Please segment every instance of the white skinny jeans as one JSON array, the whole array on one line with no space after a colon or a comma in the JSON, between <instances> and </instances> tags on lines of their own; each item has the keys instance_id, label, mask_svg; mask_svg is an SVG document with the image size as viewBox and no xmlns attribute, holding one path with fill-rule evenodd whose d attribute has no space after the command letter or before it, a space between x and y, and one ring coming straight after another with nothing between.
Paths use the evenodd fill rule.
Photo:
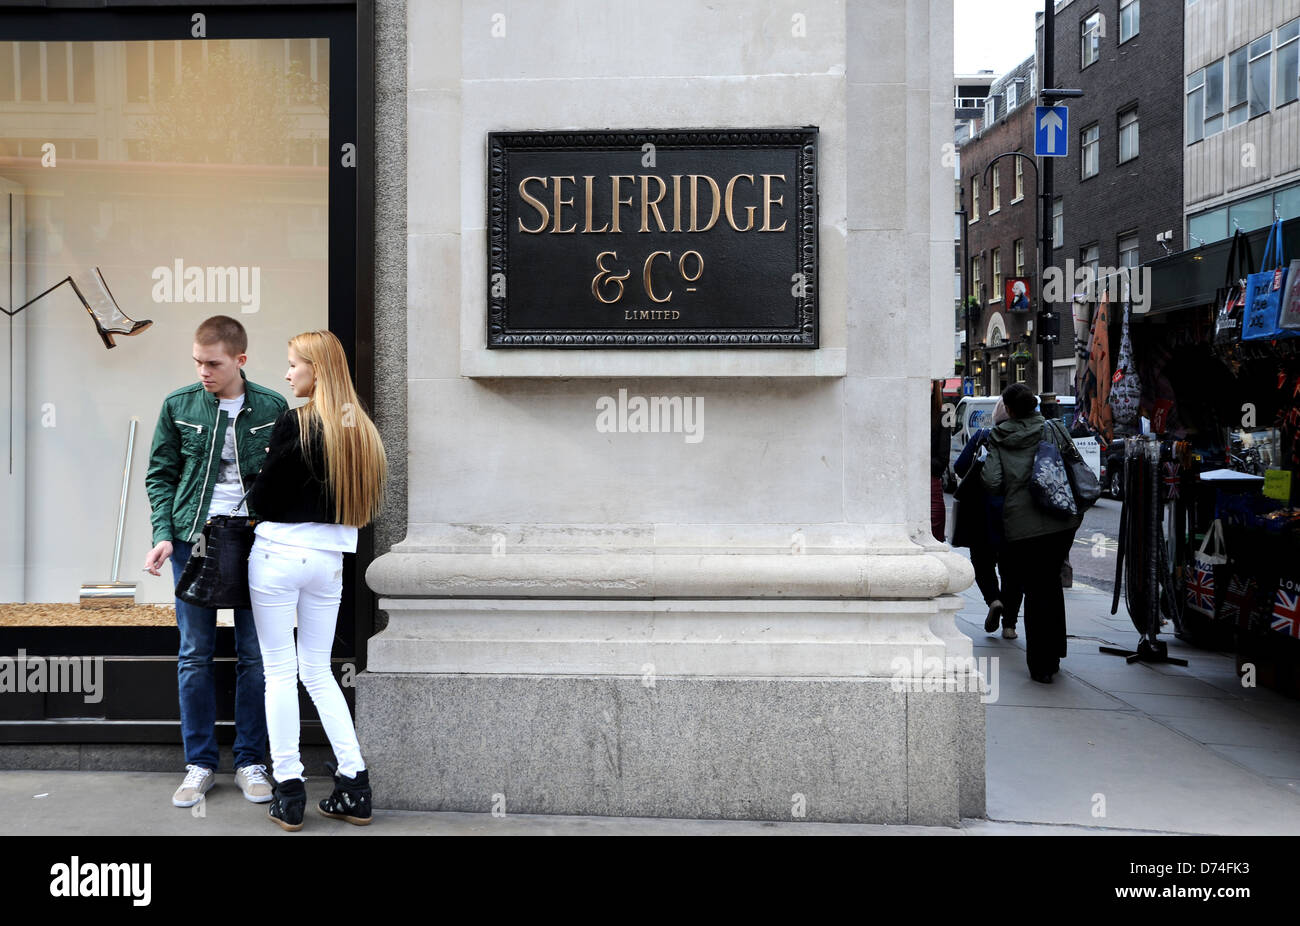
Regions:
<instances>
[{"instance_id":1,"label":"white skinny jeans","mask_svg":"<svg viewBox=\"0 0 1300 926\"><path fill-rule=\"evenodd\" d=\"M355 729L343 694L330 670L330 657L342 591L342 553L289 545L257 536L248 560L250 597L265 675L265 711L275 780L281 782L304 777L300 754L300 722L297 678L301 679L312 699L337 760L339 774L353 777L364 768ZM297 647L295 652L294 625L295 613L298 621Z\"/></svg>"}]
</instances>

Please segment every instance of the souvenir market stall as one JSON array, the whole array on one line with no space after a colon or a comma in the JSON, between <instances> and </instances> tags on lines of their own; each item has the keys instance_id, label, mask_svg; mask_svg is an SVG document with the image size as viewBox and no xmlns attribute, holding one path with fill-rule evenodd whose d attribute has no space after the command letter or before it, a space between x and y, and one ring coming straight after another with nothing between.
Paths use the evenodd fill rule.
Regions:
<instances>
[{"instance_id":1,"label":"souvenir market stall","mask_svg":"<svg viewBox=\"0 0 1300 926\"><path fill-rule=\"evenodd\" d=\"M1300 534L1300 477L1300 262L1289 257L1300 252L1300 220L1291 220L1199 252L1188 252L1151 263L1156 299L1139 314L1127 303L1115 384L1132 375L1125 394L1137 392L1139 410L1159 444L1161 499L1145 513L1128 511L1130 541L1156 546L1143 552L1158 575L1159 594L1149 589L1141 600L1172 622L1179 637L1204 648L1237 651L1238 668L1254 681L1300 697ZM1105 424L1095 393L1082 412ZM1111 389L1109 414L1119 417ZM1217 274L1219 282L1211 292L1205 284ZM1130 523L1134 516L1159 523ZM1161 277L1171 284L1162 294Z\"/></svg>"}]
</instances>

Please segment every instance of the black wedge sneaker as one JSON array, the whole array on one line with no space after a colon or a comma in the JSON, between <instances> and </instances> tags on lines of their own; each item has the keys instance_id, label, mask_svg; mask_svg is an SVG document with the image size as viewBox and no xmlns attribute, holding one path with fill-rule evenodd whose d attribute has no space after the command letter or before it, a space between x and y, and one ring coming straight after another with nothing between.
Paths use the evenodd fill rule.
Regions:
<instances>
[{"instance_id":1,"label":"black wedge sneaker","mask_svg":"<svg viewBox=\"0 0 1300 926\"><path fill-rule=\"evenodd\" d=\"M327 763L327 767L333 776L335 783L334 789L330 796L319 802L318 809L322 815L334 819L339 819L357 825L369 825L373 820L371 805L372 794L368 777L368 771L364 769L358 772L354 778L341 775L333 764Z\"/></svg>"},{"instance_id":2,"label":"black wedge sneaker","mask_svg":"<svg viewBox=\"0 0 1300 926\"><path fill-rule=\"evenodd\" d=\"M305 782L301 779L291 779L281 783L272 779L273 793L267 815L278 825L288 831L297 831L302 829L306 800Z\"/></svg>"}]
</instances>

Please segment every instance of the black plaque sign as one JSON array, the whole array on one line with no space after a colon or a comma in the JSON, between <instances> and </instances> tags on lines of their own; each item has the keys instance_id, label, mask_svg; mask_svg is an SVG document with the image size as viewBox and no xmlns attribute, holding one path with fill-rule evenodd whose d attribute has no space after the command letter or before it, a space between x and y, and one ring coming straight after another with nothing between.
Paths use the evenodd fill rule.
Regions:
<instances>
[{"instance_id":1,"label":"black plaque sign","mask_svg":"<svg viewBox=\"0 0 1300 926\"><path fill-rule=\"evenodd\" d=\"M489 347L688 347L814 347L818 345L816 129L526 133L489 134L488 233Z\"/></svg>"}]
</instances>

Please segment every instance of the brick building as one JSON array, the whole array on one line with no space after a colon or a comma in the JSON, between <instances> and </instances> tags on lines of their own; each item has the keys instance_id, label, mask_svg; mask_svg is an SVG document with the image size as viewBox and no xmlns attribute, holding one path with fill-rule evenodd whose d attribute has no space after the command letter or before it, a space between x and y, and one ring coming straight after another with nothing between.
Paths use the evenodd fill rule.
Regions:
<instances>
[{"instance_id":1,"label":"brick building","mask_svg":"<svg viewBox=\"0 0 1300 926\"><path fill-rule=\"evenodd\" d=\"M1054 159L1054 247L1049 265L1062 269L1077 295L1085 288L1070 269L1134 267L1143 262L1183 248L1184 67L1184 3L1131 0L1062 0L1055 5L1054 86L1083 90L1082 98L1069 100L1069 157ZM1072 394L1075 351L1068 308L1062 305L1061 339L1056 348L1052 384L1059 394ZM1096 301L1076 297L1073 306L1076 333L1085 333ZM1037 15L1038 74L1042 82L1043 16Z\"/></svg>"},{"instance_id":2,"label":"brick building","mask_svg":"<svg viewBox=\"0 0 1300 926\"><path fill-rule=\"evenodd\" d=\"M1037 366L1032 359L1032 326L1039 290L1037 255L1038 192L1035 165L1024 157L997 157L1010 151L1033 155L1033 111L1036 86L1034 60L1032 56L992 84L980 129L960 150L962 199L966 222L967 274L964 287L969 309L967 323L970 364L967 373L975 379L976 394L993 395L1015 380L1038 386ZM1024 281L1024 298L1020 300L1018 290L1009 294L1008 281Z\"/></svg>"}]
</instances>

